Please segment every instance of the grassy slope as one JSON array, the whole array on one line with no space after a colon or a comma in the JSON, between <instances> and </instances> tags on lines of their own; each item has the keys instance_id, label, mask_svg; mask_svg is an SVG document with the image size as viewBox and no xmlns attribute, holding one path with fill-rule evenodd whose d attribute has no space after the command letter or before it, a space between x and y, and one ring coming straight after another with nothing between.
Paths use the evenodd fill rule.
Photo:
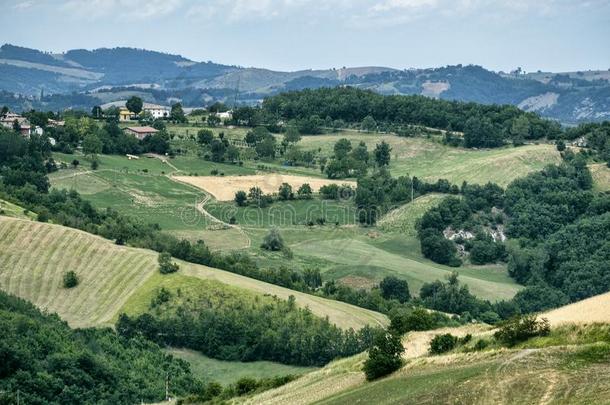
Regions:
<instances>
[{"instance_id":1,"label":"grassy slope","mask_svg":"<svg viewBox=\"0 0 610 405\"><path fill-rule=\"evenodd\" d=\"M17 218L26 219L36 219L37 215L34 213L29 211L27 212L21 207L10 202L0 199L0 215Z\"/></svg>"},{"instance_id":2,"label":"grassy slope","mask_svg":"<svg viewBox=\"0 0 610 405\"><path fill-rule=\"evenodd\" d=\"M461 274L460 280L469 286L472 292L479 297L492 300L510 298L518 291L519 287L507 277L503 276L504 272L499 273L496 280L484 279L492 276L487 270L466 268L460 269L452 269L429 262L414 260L404 256L390 252L360 240L338 239L332 240L315 241L301 244L292 248L296 254L306 254L314 251L316 257L325 259L341 265L358 266L372 266L386 270L383 275L391 274L402 277L408 280L412 290L418 291L423 283L438 280L443 280L451 271L456 270ZM383 274L376 274L377 278Z\"/></svg>"},{"instance_id":3,"label":"grassy slope","mask_svg":"<svg viewBox=\"0 0 610 405\"><path fill-rule=\"evenodd\" d=\"M112 207L122 213L159 223L163 229L178 236L192 240L203 239L212 249L228 249L246 244L244 236L239 232L232 230L219 232L210 227L214 222L196 212L195 204L206 196L201 190L173 181L163 174L175 173L174 169L158 159L142 157L138 160L129 160L122 156L100 155L100 168L93 172L89 170L83 157L77 155L53 154L57 160L69 162L76 157L82 161L82 167L76 170L72 168L58 171L49 176L53 189L74 189L98 208ZM229 174L252 173L249 169L231 165L218 165L195 158L180 157L171 160L171 164L182 170L208 174L212 167Z\"/></svg>"},{"instance_id":4,"label":"grassy slope","mask_svg":"<svg viewBox=\"0 0 610 405\"><path fill-rule=\"evenodd\" d=\"M491 181L506 186L509 182L534 170L539 170L547 164L560 162L560 156L553 145L527 145L517 148L509 147L486 150L475 150L449 147L424 138L405 138L389 135L354 133L341 133L329 135L305 136L299 144L305 149L321 149L324 155L331 155L332 146L340 138L344 137L351 140L354 146L361 141L365 142L370 150L383 140L390 144L392 148L390 169L393 175L412 175L429 181L444 178L459 185L464 181L472 183L484 183Z\"/></svg>"},{"instance_id":5,"label":"grassy slope","mask_svg":"<svg viewBox=\"0 0 610 405\"><path fill-rule=\"evenodd\" d=\"M442 194L429 194L420 197L409 203L401 206L391 211L379 220L377 226L384 231L395 231L400 232L408 236L414 237L416 233L415 225L417 220L428 210L438 205L446 196Z\"/></svg>"},{"instance_id":6,"label":"grassy slope","mask_svg":"<svg viewBox=\"0 0 610 405\"><path fill-rule=\"evenodd\" d=\"M512 349L491 349L486 351L470 353L458 352L440 356L430 356L426 353L431 338L436 334L450 332L457 336L466 333L485 335L490 333L485 328L468 326L460 328L411 333L404 339L406 364L401 370L375 382L367 383L361 370L365 355L359 355L332 363L320 370L309 373L288 385L237 401L252 404L279 404L283 403L302 404L314 403L345 404L459 403L502 404L523 403L552 403L571 404L608 403L610 399L610 342L607 332L607 326L596 329L582 329L569 327L553 332L549 338L535 339Z\"/></svg>"},{"instance_id":7,"label":"grassy slope","mask_svg":"<svg viewBox=\"0 0 610 405\"><path fill-rule=\"evenodd\" d=\"M242 362L234 362L217 360L205 356L195 351L184 349L177 349L173 348L166 351L178 358L185 360L191 365L191 369L194 374L205 381L214 381L224 385L232 384L242 377L265 378L288 375L300 375L313 370L313 368L293 366L268 361Z\"/></svg>"},{"instance_id":8,"label":"grassy slope","mask_svg":"<svg viewBox=\"0 0 610 405\"><path fill-rule=\"evenodd\" d=\"M606 164L593 164L589 165L594 181L594 188L599 191L610 191L610 168L608 168Z\"/></svg>"},{"instance_id":9,"label":"grassy slope","mask_svg":"<svg viewBox=\"0 0 610 405\"><path fill-rule=\"evenodd\" d=\"M102 238L65 227L0 217L0 288L30 301L40 307L57 313L74 327L108 324L132 295L157 273L157 253L147 250L118 246ZM210 279L261 294L272 294L284 299L293 294L298 305L307 306L318 316L328 316L330 321L342 327L358 328L366 324L387 323L384 315L345 304L305 294L212 268L181 262L181 274L204 279ZM62 275L69 270L74 270L82 280L77 288L67 290L62 287Z\"/></svg>"}]
</instances>

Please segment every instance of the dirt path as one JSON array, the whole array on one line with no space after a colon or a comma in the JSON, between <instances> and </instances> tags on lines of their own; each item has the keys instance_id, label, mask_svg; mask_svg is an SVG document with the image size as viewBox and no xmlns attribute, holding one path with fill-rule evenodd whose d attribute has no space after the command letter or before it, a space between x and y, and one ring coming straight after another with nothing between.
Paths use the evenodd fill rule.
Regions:
<instances>
[{"instance_id":1,"label":"dirt path","mask_svg":"<svg viewBox=\"0 0 610 405\"><path fill-rule=\"evenodd\" d=\"M215 217L206 210L205 209L205 204L211 199L210 195L206 194L204 198L196 204L196 208L198 212L199 212L206 217L224 226L234 229L238 230L246 239L246 245L238 249L247 249L251 247L251 239L247 234L240 226L233 224L228 223L221 220Z\"/></svg>"}]
</instances>

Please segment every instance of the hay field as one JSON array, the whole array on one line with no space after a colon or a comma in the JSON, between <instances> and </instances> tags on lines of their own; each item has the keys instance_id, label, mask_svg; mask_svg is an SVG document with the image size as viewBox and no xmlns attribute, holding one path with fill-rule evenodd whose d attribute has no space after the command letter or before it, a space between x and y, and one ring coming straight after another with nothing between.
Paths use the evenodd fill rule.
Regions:
<instances>
[{"instance_id":1,"label":"hay field","mask_svg":"<svg viewBox=\"0 0 610 405\"><path fill-rule=\"evenodd\" d=\"M83 327L109 324L132 295L138 291L158 271L157 252L116 245L110 241L84 232L61 226L4 217L0 217L0 288L10 293L31 301L40 308L57 313L73 327ZM204 279L210 279L261 294L270 294L286 300L291 295L295 296L297 305L310 308L315 315L328 318L332 322L343 328L359 328L368 324L387 324L387 319L384 315L339 302L298 292L217 269L178 261L181 265L181 274ZM76 271L81 283L75 288L67 290L62 287L62 275L69 270Z\"/></svg>"},{"instance_id":2,"label":"hay field","mask_svg":"<svg viewBox=\"0 0 610 405\"><path fill-rule=\"evenodd\" d=\"M587 323L610 323L610 292L599 295L558 308L554 309L542 314L541 317L547 318L552 326L555 326L570 323L582 324Z\"/></svg>"},{"instance_id":3,"label":"hay field","mask_svg":"<svg viewBox=\"0 0 610 405\"><path fill-rule=\"evenodd\" d=\"M282 183L286 183L290 184L295 192L302 185L306 183L310 185L313 191L317 192L322 186L332 184L348 184L355 187L356 183L353 181L323 179L312 177L278 174L277 173L262 175L228 176L221 177L215 176L173 176L174 179L180 182L192 185L204 190L214 196L217 201L230 201L234 199L236 192L242 190L247 192L252 187L258 187L265 193L276 193Z\"/></svg>"}]
</instances>

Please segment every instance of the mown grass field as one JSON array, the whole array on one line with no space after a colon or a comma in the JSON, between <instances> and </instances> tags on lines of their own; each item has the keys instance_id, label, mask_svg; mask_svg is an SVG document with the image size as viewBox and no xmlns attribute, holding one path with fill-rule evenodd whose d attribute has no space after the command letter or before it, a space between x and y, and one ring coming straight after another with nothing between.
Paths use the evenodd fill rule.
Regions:
<instances>
[{"instance_id":1,"label":"mown grass field","mask_svg":"<svg viewBox=\"0 0 610 405\"><path fill-rule=\"evenodd\" d=\"M151 251L116 245L109 241L87 233L60 226L4 217L0 217L0 288L32 302L39 307L57 313L74 327L109 325L130 298L145 285L154 286L157 280L164 280L158 274L157 254ZM359 328L367 324L387 324L387 318L383 315L339 302L305 294L224 271L178 261L181 266L180 275L219 282L255 293L274 295L281 299L287 299L291 295L295 296L297 305L310 308L315 315L328 318L332 322L343 328ZM79 285L72 289L63 289L62 276L69 270L75 271L80 279Z\"/></svg>"},{"instance_id":2,"label":"mown grass field","mask_svg":"<svg viewBox=\"0 0 610 405\"><path fill-rule=\"evenodd\" d=\"M341 138L349 138L354 146L362 140L371 152L375 145L383 140L392 146L390 170L394 176L409 175L430 181L442 178L459 185L464 181L482 184L490 181L505 186L513 180L536 170L542 169L545 165L560 162L560 157L554 146L545 144L508 147L486 150L476 150L450 147L423 137L410 138L387 135L347 132L341 132L336 134L312 136L304 136L299 145L306 150L321 150L322 155L331 156L334 143Z\"/></svg>"},{"instance_id":3,"label":"mown grass field","mask_svg":"<svg viewBox=\"0 0 610 405\"><path fill-rule=\"evenodd\" d=\"M602 333L580 328L570 328L552 331L553 340L547 339L543 342L536 338L512 349L494 348L476 352L455 351L446 355L432 356L426 353L433 335L449 332L457 336L467 333L490 337L485 328L468 327L409 333L403 341L406 351L404 355L405 365L398 371L386 377L373 382L366 382L361 368L367 355L362 354L332 363L319 370L308 373L285 386L248 397L236 399L233 403L262 404L308 404L312 403L335 404L400 404L409 403L494 404L588 404L608 403L610 399L610 344L606 328L599 329ZM567 334L569 339L559 338Z\"/></svg>"}]
</instances>

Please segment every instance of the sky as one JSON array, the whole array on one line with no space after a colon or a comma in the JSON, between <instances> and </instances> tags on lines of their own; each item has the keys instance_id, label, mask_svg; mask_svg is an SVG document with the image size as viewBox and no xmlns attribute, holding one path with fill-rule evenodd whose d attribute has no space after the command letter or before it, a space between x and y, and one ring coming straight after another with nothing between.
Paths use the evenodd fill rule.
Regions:
<instances>
[{"instance_id":1,"label":"sky","mask_svg":"<svg viewBox=\"0 0 610 405\"><path fill-rule=\"evenodd\" d=\"M127 46L178 54L196 61L212 61L225 64L281 70L321 69L360 66L384 66L402 69L435 67L458 64L477 64L496 71L509 71L521 66L526 71L571 71L593 69L610 69L610 0L229 0L0 0L0 42L55 52L62 52L71 49Z\"/></svg>"}]
</instances>

